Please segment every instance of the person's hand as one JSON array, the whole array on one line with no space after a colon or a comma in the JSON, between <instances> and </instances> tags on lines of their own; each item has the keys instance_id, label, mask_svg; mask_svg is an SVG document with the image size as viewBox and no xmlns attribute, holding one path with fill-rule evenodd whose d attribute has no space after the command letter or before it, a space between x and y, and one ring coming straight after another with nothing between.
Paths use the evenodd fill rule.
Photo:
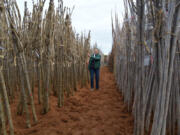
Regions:
<instances>
[{"instance_id":1,"label":"person's hand","mask_svg":"<svg viewBox=\"0 0 180 135\"><path fill-rule=\"evenodd\" d=\"M88 55L89 58L91 56L89 52Z\"/></svg>"},{"instance_id":2,"label":"person's hand","mask_svg":"<svg viewBox=\"0 0 180 135\"><path fill-rule=\"evenodd\" d=\"M87 60L86 62L87 66L89 64L89 60Z\"/></svg>"}]
</instances>

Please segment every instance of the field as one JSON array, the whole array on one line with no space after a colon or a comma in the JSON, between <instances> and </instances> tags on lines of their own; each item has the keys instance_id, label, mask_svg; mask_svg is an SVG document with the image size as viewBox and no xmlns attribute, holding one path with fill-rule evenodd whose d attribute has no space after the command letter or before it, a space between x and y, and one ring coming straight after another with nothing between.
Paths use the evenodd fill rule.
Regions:
<instances>
[{"instance_id":1,"label":"field","mask_svg":"<svg viewBox=\"0 0 180 135\"><path fill-rule=\"evenodd\" d=\"M64 6L63 0L59 0L57 5L54 4L54 0L50 0L48 9L44 12L45 0L32 1L33 7L31 12L27 6L27 2L24 3L24 13L22 16L15 0L1 0L0 3L0 135L88 135L180 135L180 32L180 0L124 0L124 18L122 22L119 21L118 14L112 15L112 48L111 52L108 56L104 56L103 51L99 51L102 57L102 65L100 79L100 89L97 91L90 91L90 76L88 66L89 62L89 58L95 57L94 53L99 50L91 44L91 32L78 34L72 25L72 19L73 9Z\"/></svg>"}]
</instances>

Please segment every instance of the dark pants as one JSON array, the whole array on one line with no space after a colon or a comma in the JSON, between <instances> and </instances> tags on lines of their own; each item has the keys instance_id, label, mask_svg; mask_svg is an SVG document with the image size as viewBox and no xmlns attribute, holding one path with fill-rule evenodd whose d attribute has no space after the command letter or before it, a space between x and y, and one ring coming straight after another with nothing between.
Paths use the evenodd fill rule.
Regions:
<instances>
[{"instance_id":1,"label":"dark pants","mask_svg":"<svg viewBox=\"0 0 180 135\"><path fill-rule=\"evenodd\" d=\"M94 75L95 73L96 85L96 89L99 89L99 71L101 70L92 68L91 67L90 72L91 86L92 90L94 87Z\"/></svg>"}]
</instances>

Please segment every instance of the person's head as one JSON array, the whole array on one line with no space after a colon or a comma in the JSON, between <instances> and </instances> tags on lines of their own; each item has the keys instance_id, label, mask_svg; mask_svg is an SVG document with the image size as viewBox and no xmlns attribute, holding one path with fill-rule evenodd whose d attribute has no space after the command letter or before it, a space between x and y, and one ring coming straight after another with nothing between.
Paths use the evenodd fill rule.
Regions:
<instances>
[{"instance_id":1,"label":"person's head","mask_svg":"<svg viewBox=\"0 0 180 135\"><path fill-rule=\"evenodd\" d=\"M94 50L94 54L99 54L99 51L96 47Z\"/></svg>"}]
</instances>

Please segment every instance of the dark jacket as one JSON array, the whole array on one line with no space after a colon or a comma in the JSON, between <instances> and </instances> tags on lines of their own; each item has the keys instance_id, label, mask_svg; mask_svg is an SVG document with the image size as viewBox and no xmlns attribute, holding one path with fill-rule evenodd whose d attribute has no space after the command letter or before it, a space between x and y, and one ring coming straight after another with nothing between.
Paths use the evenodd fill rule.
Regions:
<instances>
[{"instance_id":1,"label":"dark jacket","mask_svg":"<svg viewBox=\"0 0 180 135\"><path fill-rule=\"evenodd\" d=\"M94 58L94 54L92 55L91 56L89 62L88 68L91 69L91 68L98 69L100 68L101 64L100 65L101 61L101 55L100 54L96 54Z\"/></svg>"}]
</instances>

